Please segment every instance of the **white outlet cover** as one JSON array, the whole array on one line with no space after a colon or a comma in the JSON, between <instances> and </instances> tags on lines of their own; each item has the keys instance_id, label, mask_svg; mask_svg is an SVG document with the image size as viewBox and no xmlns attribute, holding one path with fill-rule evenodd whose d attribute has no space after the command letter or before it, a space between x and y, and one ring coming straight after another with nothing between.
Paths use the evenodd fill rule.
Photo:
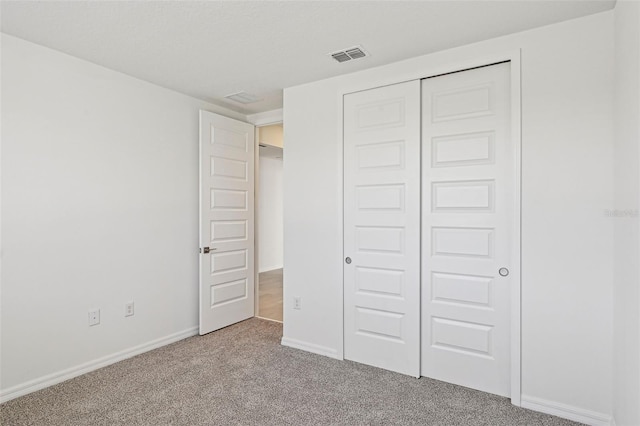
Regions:
<instances>
[{"instance_id":1,"label":"white outlet cover","mask_svg":"<svg viewBox=\"0 0 640 426\"><path fill-rule=\"evenodd\" d=\"M134 302L129 302L125 304L125 317L132 316L134 315Z\"/></svg>"},{"instance_id":2,"label":"white outlet cover","mask_svg":"<svg viewBox=\"0 0 640 426\"><path fill-rule=\"evenodd\" d=\"M90 326L92 326L100 324L100 311L99 309L97 310L89 311L88 316L89 327Z\"/></svg>"}]
</instances>

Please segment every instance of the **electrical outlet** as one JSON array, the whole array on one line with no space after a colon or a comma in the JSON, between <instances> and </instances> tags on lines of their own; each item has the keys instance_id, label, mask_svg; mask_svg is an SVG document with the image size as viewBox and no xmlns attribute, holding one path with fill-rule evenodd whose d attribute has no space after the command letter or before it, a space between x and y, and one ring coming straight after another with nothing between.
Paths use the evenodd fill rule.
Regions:
<instances>
[{"instance_id":1,"label":"electrical outlet","mask_svg":"<svg viewBox=\"0 0 640 426\"><path fill-rule=\"evenodd\" d=\"M89 326L92 326L100 324L100 310L99 309L95 310L89 311L88 316L88 322Z\"/></svg>"},{"instance_id":2,"label":"electrical outlet","mask_svg":"<svg viewBox=\"0 0 640 426\"><path fill-rule=\"evenodd\" d=\"M132 301L125 303L125 317L132 316L134 315L134 302Z\"/></svg>"},{"instance_id":3,"label":"electrical outlet","mask_svg":"<svg viewBox=\"0 0 640 426\"><path fill-rule=\"evenodd\" d=\"M301 297L294 297L294 304L293 309L300 310L301 310Z\"/></svg>"}]
</instances>

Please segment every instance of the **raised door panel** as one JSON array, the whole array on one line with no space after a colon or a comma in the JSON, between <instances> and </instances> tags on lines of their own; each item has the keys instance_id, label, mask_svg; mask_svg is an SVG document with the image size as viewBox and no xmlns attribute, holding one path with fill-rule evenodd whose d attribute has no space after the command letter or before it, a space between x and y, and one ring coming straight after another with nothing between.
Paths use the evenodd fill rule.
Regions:
<instances>
[{"instance_id":1,"label":"raised door panel","mask_svg":"<svg viewBox=\"0 0 640 426\"><path fill-rule=\"evenodd\" d=\"M422 375L505 396L510 395L510 278L498 276L498 268L509 265L511 257L509 248L512 225L515 162L510 137L510 111L509 64L505 63L423 80L422 165L422 229L423 241L422 264Z\"/></svg>"},{"instance_id":2,"label":"raised door panel","mask_svg":"<svg viewBox=\"0 0 640 426\"><path fill-rule=\"evenodd\" d=\"M419 311L420 189L420 111L419 82L415 81L344 96L344 254L353 261L344 265L344 355L347 359L419 377Z\"/></svg>"}]
</instances>

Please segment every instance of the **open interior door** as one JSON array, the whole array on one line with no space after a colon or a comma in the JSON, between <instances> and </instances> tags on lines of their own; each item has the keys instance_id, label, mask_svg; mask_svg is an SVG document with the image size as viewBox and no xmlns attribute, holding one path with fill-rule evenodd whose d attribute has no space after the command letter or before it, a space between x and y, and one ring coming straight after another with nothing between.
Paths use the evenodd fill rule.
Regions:
<instances>
[{"instance_id":1,"label":"open interior door","mask_svg":"<svg viewBox=\"0 0 640 426\"><path fill-rule=\"evenodd\" d=\"M254 316L254 125L200 110L200 292L199 331L202 335Z\"/></svg>"}]
</instances>

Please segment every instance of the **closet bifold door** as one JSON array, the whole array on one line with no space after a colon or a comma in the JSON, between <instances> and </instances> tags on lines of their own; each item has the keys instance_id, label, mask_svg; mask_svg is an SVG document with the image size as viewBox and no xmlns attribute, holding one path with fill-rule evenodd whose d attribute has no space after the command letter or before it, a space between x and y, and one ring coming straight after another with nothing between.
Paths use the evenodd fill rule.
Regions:
<instances>
[{"instance_id":1,"label":"closet bifold door","mask_svg":"<svg viewBox=\"0 0 640 426\"><path fill-rule=\"evenodd\" d=\"M510 128L510 63L494 65L422 80L422 329L421 372L425 376L504 396L510 396L510 289L512 279L509 275L511 255L509 247L514 231L515 157Z\"/></svg>"},{"instance_id":2,"label":"closet bifold door","mask_svg":"<svg viewBox=\"0 0 640 426\"><path fill-rule=\"evenodd\" d=\"M394 371L416 377L420 377L420 80L344 95L344 355L346 359Z\"/></svg>"}]
</instances>

